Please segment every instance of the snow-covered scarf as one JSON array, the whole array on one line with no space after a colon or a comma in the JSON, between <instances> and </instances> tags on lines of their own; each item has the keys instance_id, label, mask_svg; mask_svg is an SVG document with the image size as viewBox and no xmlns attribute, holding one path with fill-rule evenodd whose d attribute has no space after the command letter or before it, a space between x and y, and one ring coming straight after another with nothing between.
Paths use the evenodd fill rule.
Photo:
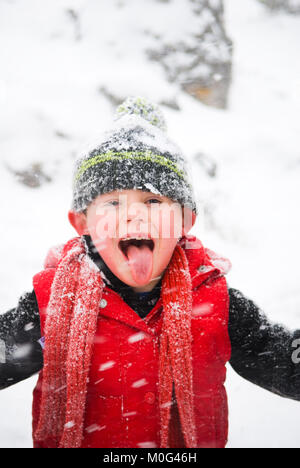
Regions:
<instances>
[{"instance_id":1,"label":"snow-covered scarf","mask_svg":"<svg viewBox=\"0 0 300 468\"><path fill-rule=\"evenodd\" d=\"M36 440L54 439L58 448L77 448L81 446L82 440L88 377L100 303L104 286L100 271L88 255L83 238L76 237L65 244L52 284L45 326L45 341L42 392L39 422L34 436ZM160 339L159 368L159 395L161 430L161 448L167 448L169 443L170 410L174 386L181 425L186 447L196 447L196 433L194 419L191 344L191 330L192 292L191 279L186 254L178 243L162 281L163 323Z\"/></svg>"}]
</instances>

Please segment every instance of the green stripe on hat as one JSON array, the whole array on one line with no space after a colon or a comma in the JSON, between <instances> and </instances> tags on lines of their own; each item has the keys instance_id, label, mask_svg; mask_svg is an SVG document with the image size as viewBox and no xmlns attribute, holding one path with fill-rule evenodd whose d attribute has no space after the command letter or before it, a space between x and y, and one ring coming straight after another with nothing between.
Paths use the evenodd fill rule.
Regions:
<instances>
[{"instance_id":1,"label":"green stripe on hat","mask_svg":"<svg viewBox=\"0 0 300 468\"><path fill-rule=\"evenodd\" d=\"M116 152L110 151L106 153L99 154L88 159L82 162L75 176L75 181L78 181L80 178L89 168L99 164L114 160L118 160L120 161L130 159L145 161L150 161L159 164L168 168L179 176L180 178L184 179L185 175L183 171L179 170L176 164L169 159L161 155L155 154L150 151L146 151L142 152L135 151L127 152Z\"/></svg>"}]
</instances>

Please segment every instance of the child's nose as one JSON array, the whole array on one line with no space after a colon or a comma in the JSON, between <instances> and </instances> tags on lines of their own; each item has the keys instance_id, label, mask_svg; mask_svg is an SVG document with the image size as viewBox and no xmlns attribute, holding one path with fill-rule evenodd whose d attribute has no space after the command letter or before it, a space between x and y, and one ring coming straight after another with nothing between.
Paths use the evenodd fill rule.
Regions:
<instances>
[{"instance_id":1,"label":"child's nose","mask_svg":"<svg viewBox=\"0 0 300 468\"><path fill-rule=\"evenodd\" d=\"M133 213L127 212L127 222L134 221L138 221L142 222L146 219L145 218L141 212L135 213Z\"/></svg>"},{"instance_id":2,"label":"child's nose","mask_svg":"<svg viewBox=\"0 0 300 468\"><path fill-rule=\"evenodd\" d=\"M133 221L131 220L140 221L146 221L147 219L148 214L147 213L147 207L146 207L141 204L141 206L138 206L138 204L133 204L135 205L129 205L128 207L126 217L127 215L127 221Z\"/></svg>"}]
</instances>

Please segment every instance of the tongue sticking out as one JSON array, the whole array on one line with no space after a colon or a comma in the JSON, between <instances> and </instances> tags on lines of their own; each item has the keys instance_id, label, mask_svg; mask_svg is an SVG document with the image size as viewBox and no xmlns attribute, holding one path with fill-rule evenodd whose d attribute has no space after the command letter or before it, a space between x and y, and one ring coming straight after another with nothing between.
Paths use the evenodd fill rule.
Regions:
<instances>
[{"instance_id":1,"label":"tongue sticking out","mask_svg":"<svg viewBox=\"0 0 300 468\"><path fill-rule=\"evenodd\" d=\"M132 276L135 282L141 285L148 284L151 279L153 267L153 253L149 247L145 245L138 247L134 245L129 245L127 252L127 256L129 260L129 264Z\"/></svg>"}]
</instances>

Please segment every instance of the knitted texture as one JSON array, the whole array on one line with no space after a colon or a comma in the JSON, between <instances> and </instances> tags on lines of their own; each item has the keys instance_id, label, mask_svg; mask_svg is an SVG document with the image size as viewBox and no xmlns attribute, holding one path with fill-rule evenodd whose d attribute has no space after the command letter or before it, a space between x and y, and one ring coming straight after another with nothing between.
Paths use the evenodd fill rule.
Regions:
<instances>
[{"instance_id":1,"label":"knitted texture","mask_svg":"<svg viewBox=\"0 0 300 468\"><path fill-rule=\"evenodd\" d=\"M115 121L121 118L124 116L132 114L137 115L143 118L148 121L153 125L159 128L164 131L168 130L167 129L165 118L158 105L151 103L144 98L139 97L135 98L130 96L126 101L117 108L116 112Z\"/></svg>"},{"instance_id":2,"label":"knitted texture","mask_svg":"<svg viewBox=\"0 0 300 468\"><path fill-rule=\"evenodd\" d=\"M114 124L110 130L88 151L77 159L74 170L72 210L79 212L85 210L96 197L107 192L135 189L160 194L169 198L192 210L197 214L197 208L187 161L178 146L169 139L166 133L166 126L163 114L158 106L140 97L135 98L128 98L117 110Z\"/></svg>"},{"instance_id":3,"label":"knitted texture","mask_svg":"<svg viewBox=\"0 0 300 468\"><path fill-rule=\"evenodd\" d=\"M161 425L161 448L167 448L168 444L171 403L174 384L175 394L181 422L181 427L186 447L196 447L196 432L193 408L193 389L192 366L191 335L192 289L192 284L186 256L181 246L177 245L162 284L162 295L164 314L160 346L160 359L159 364L160 380L159 384L160 390Z\"/></svg>"},{"instance_id":4,"label":"knitted texture","mask_svg":"<svg viewBox=\"0 0 300 468\"><path fill-rule=\"evenodd\" d=\"M63 448L80 448L82 440L88 378L92 354L92 347L96 329L100 302L104 286L100 271L88 256L84 239L78 237L69 241L64 248L52 284L45 325L45 337L44 360L41 403L39 421L34 436L35 441L51 439L55 441L55 446ZM192 303L191 280L187 259L184 250L177 244L170 262L162 281L163 325L160 340L159 367L159 392L161 431L161 448L168 447L170 442L171 414L170 410L174 386L177 406L179 411L182 432L186 447L196 447L196 433L194 420L191 339L191 321Z\"/></svg>"},{"instance_id":5,"label":"knitted texture","mask_svg":"<svg viewBox=\"0 0 300 468\"><path fill-rule=\"evenodd\" d=\"M33 438L37 440L44 440L50 438L56 441L56 446L64 448L71 447L78 448L81 444L88 374L92 350L93 338L95 333L100 301L103 289L103 282L99 270L93 269L93 264L86 254L83 242L76 238L71 240L66 244L53 281L45 326L45 342L41 410L38 426Z\"/></svg>"}]
</instances>

